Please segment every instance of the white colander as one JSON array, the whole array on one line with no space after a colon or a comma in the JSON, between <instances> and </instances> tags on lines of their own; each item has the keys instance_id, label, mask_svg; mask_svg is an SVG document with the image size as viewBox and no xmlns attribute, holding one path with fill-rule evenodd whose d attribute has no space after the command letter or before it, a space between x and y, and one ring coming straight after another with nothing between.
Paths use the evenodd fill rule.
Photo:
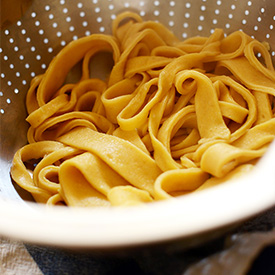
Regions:
<instances>
[{"instance_id":1,"label":"white colander","mask_svg":"<svg viewBox=\"0 0 275 275\"><path fill-rule=\"evenodd\" d=\"M9 172L12 159L15 152L26 143L26 133L28 126L26 122L25 97L31 79L38 74L44 73L53 57L70 41L94 33L111 33L111 22L118 13L127 10L135 11L146 20L159 21L172 30L178 37L183 39L197 35L208 36L217 28L223 28L226 34L240 29L261 41L266 41L271 45L270 53L275 60L275 0L251 0L247 1L227 0L157 0L153 1L137 0L83 0L75 1L55 0L43 1L35 0L21 19L1 31L1 45L0 49L1 63L0 73L1 81L0 95L1 147L0 170L0 234L37 243L95 248L113 247L190 237L202 232L225 226L249 217L275 204L275 176L272 168L275 158L274 144L259 164L256 172L237 182L229 185L225 184L217 188L186 197L173 202L163 202L141 208L89 210L55 209L46 210L42 207L22 200L23 193L19 192L12 184ZM262 186L259 191L259 180ZM208 203L215 200L215 204Z\"/></svg>"}]
</instances>

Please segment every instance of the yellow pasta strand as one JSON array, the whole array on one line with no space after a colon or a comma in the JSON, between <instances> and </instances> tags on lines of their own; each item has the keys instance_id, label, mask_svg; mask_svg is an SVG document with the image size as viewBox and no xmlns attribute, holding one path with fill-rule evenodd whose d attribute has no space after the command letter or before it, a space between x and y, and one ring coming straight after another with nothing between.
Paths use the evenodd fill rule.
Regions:
<instances>
[{"instance_id":1,"label":"yellow pasta strand","mask_svg":"<svg viewBox=\"0 0 275 275\"><path fill-rule=\"evenodd\" d=\"M32 194L36 201L45 203L51 196L51 193L48 191L38 187L34 183L31 175L24 163L31 160L45 157L46 155L50 153L64 148L64 145L58 142L43 141L39 143L30 144L23 147L17 151L14 157L11 169L11 175L14 180L24 189L28 191Z\"/></svg>"},{"instance_id":2,"label":"yellow pasta strand","mask_svg":"<svg viewBox=\"0 0 275 275\"><path fill-rule=\"evenodd\" d=\"M147 191L136 188L128 185L129 186L121 186L115 187L110 190L108 194L108 198L110 202L113 206L127 206L140 205L145 203L152 202L153 200L149 193Z\"/></svg>"},{"instance_id":3,"label":"yellow pasta strand","mask_svg":"<svg viewBox=\"0 0 275 275\"><path fill-rule=\"evenodd\" d=\"M99 192L95 189L91 187L91 185L79 170L73 166L71 166L67 170L65 165L65 169L66 175L62 171L60 174L61 191L60 193L64 199L67 204L71 206L83 207L92 206L98 207L99 206L109 206L110 204L107 199L103 194ZM65 181L66 183L65 185L61 184Z\"/></svg>"},{"instance_id":4,"label":"yellow pasta strand","mask_svg":"<svg viewBox=\"0 0 275 275\"><path fill-rule=\"evenodd\" d=\"M190 192L198 188L202 184L204 183L209 176L207 173L198 168L187 168L189 169L173 170L167 171L161 174L157 179L155 185L155 193L157 199L166 199L171 197L169 193L177 191L186 191Z\"/></svg>"},{"instance_id":5,"label":"yellow pasta strand","mask_svg":"<svg viewBox=\"0 0 275 275\"><path fill-rule=\"evenodd\" d=\"M113 52L114 62L116 63L119 57L120 53L118 46L115 39L111 36L104 35L98 34L94 34L94 35L86 37L81 38L73 41L66 46L52 61L49 66L42 80L37 92L37 100L40 106L44 105L51 97L56 91L63 83L67 74L74 65L78 63L91 48L97 48L99 52L103 48Z\"/></svg>"},{"instance_id":6,"label":"yellow pasta strand","mask_svg":"<svg viewBox=\"0 0 275 275\"><path fill-rule=\"evenodd\" d=\"M78 184L80 189L81 187L82 189L81 182L85 182L83 184L88 197L93 196L90 194L98 194L98 191L101 195L101 200L99 201L96 200L97 195L92 195L94 196L93 203L105 203L105 199L103 199L103 195L107 196L108 193L113 187L121 185L126 185L129 183L118 174L104 162L100 158L93 154L86 152L86 153L79 155L64 162L60 167L60 171L59 175L60 179L61 192L63 195L65 201L69 201L74 197L74 204L76 204L83 199L84 193L75 192L75 185ZM90 199L86 198L88 199L91 204ZM83 180L79 180L79 178Z\"/></svg>"},{"instance_id":7,"label":"yellow pasta strand","mask_svg":"<svg viewBox=\"0 0 275 275\"><path fill-rule=\"evenodd\" d=\"M248 88L253 90L265 92L274 96L275 94L275 82L269 78L265 76L262 72L254 68L245 57L238 57L238 58L227 60L220 61L217 65L216 73L218 74L222 73L224 67L229 70L236 78Z\"/></svg>"},{"instance_id":8,"label":"yellow pasta strand","mask_svg":"<svg viewBox=\"0 0 275 275\"><path fill-rule=\"evenodd\" d=\"M244 164L239 166L235 169L226 174L226 176L221 178L213 177L212 177L207 180L198 188L194 191L196 192L200 191L217 186L223 183L223 182L239 178L242 176L246 175L248 173L253 170L254 166L251 164Z\"/></svg>"},{"instance_id":9,"label":"yellow pasta strand","mask_svg":"<svg viewBox=\"0 0 275 275\"><path fill-rule=\"evenodd\" d=\"M262 148L257 150L251 150L240 148L224 143L218 143L209 147L204 153L201 160L201 166L202 170L207 172L216 177L222 177L226 175L230 171L238 165L260 157L266 150L266 148Z\"/></svg>"},{"instance_id":10,"label":"yellow pasta strand","mask_svg":"<svg viewBox=\"0 0 275 275\"><path fill-rule=\"evenodd\" d=\"M153 188L153 184L156 178L160 174L160 170L153 159L152 159L145 153L131 143L117 137L97 132L87 128L76 128L69 133L57 139L61 142L74 147L91 152L97 155L111 167L115 170L130 183L139 188L148 191L152 196L154 193ZM130 154L131 158L127 158Z\"/></svg>"},{"instance_id":11,"label":"yellow pasta strand","mask_svg":"<svg viewBox=\"0 0 275 275\"><path fill-rule=\"evenodd\" d=\"M187 79L195 79L197 87L195 98L195 108L198 124L198 129L200 133L202 139L201 143L211 139L229 139L230 135L230 131L226 126L224 121L222 117L221 111L219 107L218 100L215 90L210 79L201 73L196 71L192 71L184 71L179 75L176 76L181 78L181 82L183 82ZM208 106L209 107L205 108L205 103L207 102Z\"/></svg>"}]
</instances>

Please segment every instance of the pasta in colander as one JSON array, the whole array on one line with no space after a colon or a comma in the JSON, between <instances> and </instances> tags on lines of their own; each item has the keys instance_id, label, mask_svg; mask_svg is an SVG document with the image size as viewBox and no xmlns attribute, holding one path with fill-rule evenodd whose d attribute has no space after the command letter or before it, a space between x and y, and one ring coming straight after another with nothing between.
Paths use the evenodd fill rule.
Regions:
<instances>
[{"instance_id":1,"label":"pasta in colander","mask_svg":"<svg viewBox=\"0 0 275 275\"><path fill-rule=\"evenodd\" d=\"M50 64L45 74L35 77L32 82L26 98L29 144L18 150L14 157L11 174L15 182L33 195L35 201L51 205L64 204L71 206L120 206L135 205L174 197L217 185L231 178L239 176L251 170L259 158L264 154L275 135L274 101L275 91L275 72L267 44L253 39L239 30L227 36L218 28L208 37L195 37L180 41L165 27L157 22L143 21L136 13L126 12L117 16L113 23L113 35L96 34L73 41L61 50ZM96 66L90 69L90 61L98 52L111 52L113 59L113 65L107 81L91 77L91 70L97 70ZM82 61L81 79L76 83L67 82L66 77L73 67ZM261 61L256 57L261 54Z\"/></svg>"}]
</instances>

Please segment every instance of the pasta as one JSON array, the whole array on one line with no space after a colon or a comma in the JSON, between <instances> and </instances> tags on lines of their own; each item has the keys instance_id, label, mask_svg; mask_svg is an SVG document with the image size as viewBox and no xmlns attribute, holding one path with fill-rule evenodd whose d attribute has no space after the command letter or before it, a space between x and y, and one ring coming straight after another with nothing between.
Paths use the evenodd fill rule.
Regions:
<instances>
[{"instance_id":1,"label":"pasta","mask_svg":"<svg viewBox=\"0 0 275 275\"><path fill-rule=\"evenodd\" d=\"M251 170L259 158L264 154L275 135L274 101L275 91L275 73L267 43L261 43L239 30L225 37L223 30L217 29L208 37L194 37L181 41L160 23L144 21L136 13L124 12L113 21L112 35L96 34L73 41L61 50L50 64L46 72L32 80L26 99L26 105L28 113L27 121L30 125L27 136L29 143L16 152L11 169L11 175L14 181L31 194L37 202L52 205L62 204L80 207L120 206L139 205L157 200L168 199L214 186ZM90 76L97 67L90 68L90 61L100 52L112 53L113 64L107 80ZM75 83L67 81L67 75L79 61L82 66L80 79Z\"/></svg>"}]
</instances>

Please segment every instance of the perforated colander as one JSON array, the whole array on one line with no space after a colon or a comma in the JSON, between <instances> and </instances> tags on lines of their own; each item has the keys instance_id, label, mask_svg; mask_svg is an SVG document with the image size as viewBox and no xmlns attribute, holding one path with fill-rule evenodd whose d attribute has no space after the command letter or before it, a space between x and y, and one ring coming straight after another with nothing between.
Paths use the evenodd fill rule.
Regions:
<instances>
[{"instance_id":1,"label":"perforated colander","mask_svg":"<svg viewBox=\"0 0 275 275\"><path fill-rule=\"evenodd\" d=\"M1 122L1 192L16 198L16 194L12 189L10 183L9 169L11 160L16 150L26 142L26 135L27 125L24 120L26 116L24 104L24 98L31 79L35 76L44 72L52 59L69 41L95 33L111 33L111 22L120 11L129 10L136 11L146 20L153 20L158 21L169 27L177 36L183 39L198 35L209 36L217 28L223 28L227 34L240 29L261 41L268 41L271 46L271 55L275 58L275 2L271 0L264 1L254 0L245 1L227 0L193 0L165 1L157 0L153 1L137 0L91 0L69 1L61 0L41 1L35 0L22 18L12 25L1 31L1 46L0 50L1 62L0 116Z\"/></svg>"},{"instance_id":2,"label":"perforated colander","mask_svg":"<svg viewBox=\"0 0 275 275\"><path fill-rule=\"evenodd\" d=\"M1 197L21 201L20 197L11 182L9 170L14 153L27 142L26 135L28 126L25 120L26 115L25 104L25 96L32 78L39 74L44 73L49 63L58 52L71 41L95 33L111 34L111 23L118 13L126 10L135 11L145 20L154 20L162 23L169 28L180 38L184 39L194 36L209 36L217 28L223 28L226 35L240 29L260 41L267 41L270 45L271 57L275 60L275 0L171 0L147 0L81 0L77 1L61 0L54 0L44 1L34 0L23 16L17 21L1 30L1 45L0 50L1 62L0 75L1 79L0 100L1 151L0 166L0 191Z\"/></svg>"}]
</instances>

